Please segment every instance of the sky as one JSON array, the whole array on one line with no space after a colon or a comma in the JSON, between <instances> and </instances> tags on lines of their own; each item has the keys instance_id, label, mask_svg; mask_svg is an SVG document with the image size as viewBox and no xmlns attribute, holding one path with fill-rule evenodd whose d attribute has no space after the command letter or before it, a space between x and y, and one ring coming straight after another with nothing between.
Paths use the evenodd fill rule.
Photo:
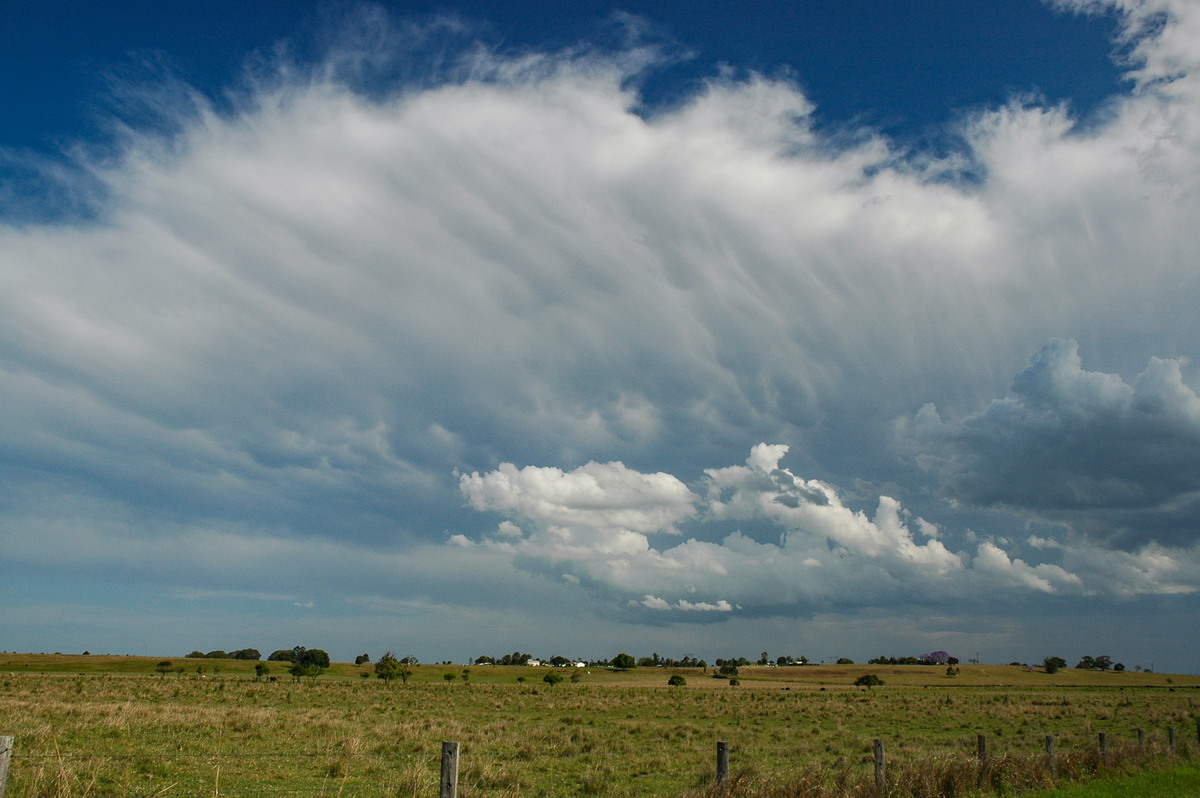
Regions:
<instances>
[{"instance_id":1,"label":"sky","mask_svg":"<svg viewBox=\"0 0 1200 798\"><path fill-rule=\"evenodd\" d=\"M182 655L190 651L319 647L341 660L390 650L433 662L520 651L539 656L806 656L814 662L946 651L964 661L1025 662L1106 654L1127 666L1193 674L1200 669L1200 374L1200 269L1194 245L1200 206L1200 1L894 2L625 3L223 3L0 1L0 650Z\"/></svg>"}]
</instances>

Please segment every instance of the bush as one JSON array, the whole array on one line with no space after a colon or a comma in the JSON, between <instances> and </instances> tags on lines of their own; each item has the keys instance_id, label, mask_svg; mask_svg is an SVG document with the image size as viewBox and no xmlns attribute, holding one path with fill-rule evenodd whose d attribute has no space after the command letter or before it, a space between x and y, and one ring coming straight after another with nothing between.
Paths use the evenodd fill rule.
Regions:
<instances>
[{"instance_id":1,"label":"bush","mask_svg":"<svg viewBox=\"0 0 1200 798\"><path fill-rule=\"evenodd\" d=\"M881 686L884 684L883 680L875 674L864 674L855 680L854 685L869 688L876 686Z\"/></svg>"},{"instance_id":2,"label":"bush","mask_svg":"<svg viewBox=\"0 0 1200 798\"><path fill-rule=\"evenodd\" d=\"M669 677L668 684L671 686L686 686L686 679L682 675L676 674Z\"/></svg>"}]
</instances>

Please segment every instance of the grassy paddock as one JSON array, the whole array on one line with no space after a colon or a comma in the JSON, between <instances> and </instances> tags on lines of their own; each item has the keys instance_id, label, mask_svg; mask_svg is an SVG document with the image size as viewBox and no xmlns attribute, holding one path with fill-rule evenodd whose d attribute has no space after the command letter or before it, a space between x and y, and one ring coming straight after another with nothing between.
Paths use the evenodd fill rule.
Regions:
<instances>
[{"instance_id":1,"label":"grassy paddock","mask_svg":"<svg viewBox=\"0 0 1200 798\"><path fill-rule=\"evenodd\" d=\"M279 683L253 681L253 661L171 659L184 673L156 674L157 658L0 656L0 733L17 737L9 793L20 798L134 795L430 795L437 789L440 743L450 739L461 743L460 796L708 796L711 790L717 740L729 742L733 782L724 795L775 797L856 795L873 782L872 743L877 737L886 743L890 796L965 795L983 785L990 792L1053 786L1044 767L1044 737L1055 735L1060 775L1066 781L1145 765L1148 757L1165 754L1166 728L1175 727L1182 759L1196 751L1200 677L1064 671L1052 676L1009 667L966 666L952 679L942 669L918 666L865 666L743 669L737 688L694 670L639 669L622 673L590 668L579 683L543 684L544 668L471 667L464 683L461 666L420 666L408 685L360 678L372 669L339 663L315 682L292 683L281 663L269 663ZM886 686L865 691L850 686L858 674L878 672ZM992 759L983 772L974 758L977 734L986 734ZM1109 735L1109 762L1101 763L1096 752L1098 732ZM687 677L686 687L665 686L674 672ZM1147 751L1136 749L1138 728L1147 731Z\"/></svg>"}]
</instances>

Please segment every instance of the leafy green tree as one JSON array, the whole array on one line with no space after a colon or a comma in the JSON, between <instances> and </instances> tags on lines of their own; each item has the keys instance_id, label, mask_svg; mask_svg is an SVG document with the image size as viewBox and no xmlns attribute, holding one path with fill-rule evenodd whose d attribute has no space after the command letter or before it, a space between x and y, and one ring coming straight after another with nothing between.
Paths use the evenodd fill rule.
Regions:
<instances>
[{"instance_id":1,"label":"leafy green tree","mask_svg":"<svg viewBox=\"0 0 1200 798\"><path fill-rule=\"evenodd\" d=\"M883 680L875 674L864 674L855 680L854 685L870 688L876 686L881 686L884 684Z\"/></svg>"},{"instance_id":2,"label":"leafy green tree","mask_svg":"<svg viewBox=\"0 0 1200 798\"><path fill-rule=\"evenodd\" d=\"M331 663L328 653L320 649L305 649L301 648L294 662L305 665L315 665L323 670L329 668Z\"/></svg>"},{"instance_id":3,"label":"leafy green tree","mask_svg":"<svg viewBox=\"0 0 1200 798\"><path fill-rule=\"evenodd\" d=\"M369 664L371 660L370 656L366 653L364 653L355 657L355 664L358 665Z\"/></svg>"},{"instance_id":4,"label":"leafy green tree","mask_svg":"<svg viewBox=\"0 0 1200 798\"><path fill-rule=\"evenodd\" d=\"M229 657L238 660L256 661L261 659L261 654L257 649L251 648L246 648L236 651L230 652Z\"/></svg>"},{"instance_id":5,"label":"leafy green tree","mask_svg":"<svg viewBox=\"0 0 1200 798\"><path fill-rule=\"evenodd\" d=\"M377 677L388 683L401 676L402 667L399 661L392 652L388 651L375 663L375 672Z\"/></svg>"},{"instance_id":6,"label":"leafy green tree","mask_svg":"<svg viewBox=\"0 0 1200 798\"><path fill-rule=\"evenodd\" d=\"M173 669L173 663L167 659L159 662L156 666L156 671L164 676Z\"/></svg>"},{"instance_id":7,"label":"leafy green tree","mask_svg":"<svg viewBox=\"0 0 1200 798\"><path fill-rule=\"evenodd\" d=\"M851 665L855 664L853 659L843 657L836 660L836 664L841 665Z\"/></svg>"},{"instance_id":8,"label":"leafy green tree","mask_svg":"<svg viewBox=\"0 0 1200 798\"><path fill-rule=\"evenodd\" d=\"M1044 671L1048 674L1055 674L1067 666L1066 660L1060 657L1054 656L1044 657L1043 664Z\"/></svg>"},{"instance_id":9,"label":"leafy green tree","mask_svg":"<svg viewBox=\"0 0 1200 798\"><path fill-rule=\"evenodd\" d=\"M564 678L561 673L552 670L546 673L543 677L543 682L552 686L556 685L562 682Z\"/></svg>"},{"instance_id":10,"label":"leafy green tree","mask_svg":"<svg viewBox=\"0 0 1200 798\"><path fill-rule=\"evenodd\" d=\"M230 656L223 650L214 650L204 654L204 658L215 659L225 659Z\"/></svg>"},{"instance_id":11,"label":"leafy green tree","mask_svg":"<svg viewBox=\"0 0 1200 798\"><path fill-rule=\"evenodd\" d=\"M686 679L682 675L676 674L670 677L668 681L668 686L686 686Z\"/></svg>"},{"instance_id":12,"label":"leafy green tree","mask_svg":"<svg viewBox=\"0 0 1200 798\"><path fill-rule=\"evenodd\" d=\"M262 662L258 662L255 666L256 681L260 681L269 674L270 670L269 666Z\"/></svg>"},{"instance_id":13,"label":"leafy green tree","mask_svg":"<svg viewBox=\"0 0 1200 798\"><path fill-rule=\"evenodd\" d=\"M444 680L448 684L454 681L456 678L455 674L451 672L447 672L442 675Z\"/></svg>"},{"instance_id":14,"label":"leafy green tree","mask_svg":"<svg viewBox=\"0 0 1200 798\"><path fill-rule=\"evenodd\" d=\"M621 670L629 670L636 667L636 662L633 656L626 653L620 653L611 660L611 666L616 669Z\"/></svg>"},{"instance_id":15,"label":"leafy green tree","mask_svg":"<svg viewBox=\"0 0 1200 798\"><path fill-rule=\"evenodd\" d=\"M289 672L295 681L306 678L313 682L324 672L324 668L312 662L296 662L289 668Z\"/></svg>"}]
</instances>

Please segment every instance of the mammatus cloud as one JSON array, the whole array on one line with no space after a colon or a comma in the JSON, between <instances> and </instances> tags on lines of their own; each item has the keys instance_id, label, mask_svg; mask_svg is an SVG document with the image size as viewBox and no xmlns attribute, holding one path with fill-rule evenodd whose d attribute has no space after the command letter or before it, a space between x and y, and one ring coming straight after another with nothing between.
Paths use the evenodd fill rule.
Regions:
<instances>
[{"instance_id":1,"label":"mammatus cloud","mask_svg":"<svg viewBox=\"0 0 1200 798\"><path fill-rule=\"evenodd\" d=\"M1200 538L1195 520L1200 509L1200 397L1182 381L1181 360L1154 358L1130 384L1117 375L1084 370L1076 342L1055 339L1035 355L1030 366L1015 377L1009 397L993 400L984 408L957 421L944 421L934 406L926 404L907 427L908 442L919 451L915 461L938 476L947 495L959 501L988 506L997 505L1075 522L1082 532L1129 547L1153 541L1171 545L1191 544Z\"/></svg>"}]
</instances>

